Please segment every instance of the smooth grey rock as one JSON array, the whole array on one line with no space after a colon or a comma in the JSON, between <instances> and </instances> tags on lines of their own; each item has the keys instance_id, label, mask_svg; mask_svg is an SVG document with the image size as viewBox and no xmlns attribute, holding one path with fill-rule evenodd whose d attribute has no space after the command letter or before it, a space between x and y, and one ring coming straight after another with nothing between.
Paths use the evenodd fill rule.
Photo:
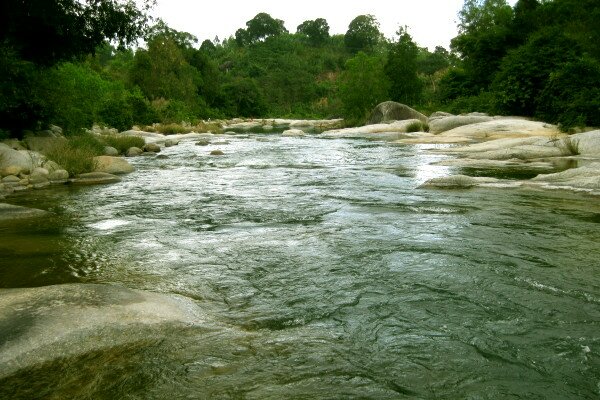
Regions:
<instances>
[{"instance_id":1,"label":"smooth grey rock","mask_svg":"<svg viewBox=\"0 0 600 400\"><path fill-rule=\"evenodd\" d=\"M119 155L119 151L115 148L110 146L106 146L104 149L104 155L107 156L117 156Z\"/></svg>"},{"instance_id":2,"label":"smooth grey rock","mask_svg":"<svg viewBox=\"0 0 600 400\"><path fill-rule=\"evenodd\" d=\"M490 121L494 119L493 117L485 116L445 116L447 117L430 118L429 121L430 132L434 134L438 134L458 127L472 124Z\"/></svg>"},{"instance_id":3,"label":"smooth grey rock","mask_svg":"<svg viewBox=\"0 0 600 400\"><path fill-rule=\"evenodd\" d=\"M428 118L421 113L403 104L391 101L387 101L377 105L369 117L367 125L378 124L393 121L400 121L412 119L417 119L423 122L427 122Z\"/></svg>"},{"instance_id":4,"label":"smooth grey rock","mask_svg":"<svg viewBox=\"0 0 600 400\"><path fill-rule=\"evenodd\" d=\"M300 137L305 136L305 132L299 129L287 129L289 130L285 130L282 134L282 137Z\"/></svg>"},{"instance_id":5,"label":"smooth grey rock","mask_svg":"<svg viewBox=\"0 0 600 400\"><path fill-rule=\"evenodd\" d=\"M125 174L130 173L135 171L135 168L128 162L123 158L119 157L103 156L94 157L96 164L95 172L103 172L111 174Z\"/></svg>"},{"instance_id":6,"label":"smooth grey rock","mask_svg":"<svg viewBox=\"0 0 600 400\"><path fill-rule=\"evenodd\" d=\"M147 143L143 148L144 152L148 152L157 153L161 151L161 150L160 146L155 143Z\"/></svg>"},{"instance_id":7,"label":"smooth grey rock","mask_svg":"<svg viewBox=\"0 0 600 400\"><path fill-rule=\"evenodd\" d=\"M4 144L0 144L0 176L16 175L22 172L25 173L29 173L33 167L33 162L26 151L17 151Z\"/></svg>"},{"instance_id":8,"label":"smooth grey rock","mask_svg":"<svg viewBox=\"0 0 600 400\"><path fill-rule=\"evenodd\" d=\"M126 155L128 157L133 157L140 156L142 153L143 155L143 150L139 148L135 147L131 147L127 150Z\"/></svg>"},{"instance_id":9,"label":"smooth grey rock","mask_svg":"<svg viewBox=\"0 0 600 400\"><path fill-rule=\"evenodd\" d=\"M0 289L0 323L8 330L8 336L0 348L0 379L13 374L20 370L26 370L48 362L92 353L98 350L111 348L152 338L159 340L165 336L165 328L183 329L194 326L201 326L205 329L218 329L191 299L176 295L169 295L130 289L121 286L102 284L66 284L30 288Z\"/></svg>"},{"instance_id":10,"label":"smooth grey rock","mask_svg":"<svg viewBox=\"0 0 600 400\"><path fill-rule=\"evenodd\" d=\"M121 180L119 177L108 173L100 172L93 172L78 175L72 180L72 184L83 185L106 184L120 182Z\"/></svg>"},{"instance_id":11,"label":"smooth grey rock","mask_svg":"<svg viewBox=\"0 0 600 400\"><path fill-rule=\"evenodd\" d=\"M66 170L62 169L58 169L51 172L50 172L49 176L49 180L53 182L62 182L66 181L69 177L69 173Z\"/></svg>"},{"instance_id":12,"label":"smooth grey rock","mask_svg":"<svg viewBox=\"0 0 600 400\"><path fill-rule=\"evenodd\" d=\"M8 204L0 203L0 222L5 221L17 219L42 217L50 215L47 211L31 208L24 207L13 205Z\"/></svg>"},{"instance_id":13,"label":"smooth grey rock","mask_svg":"<svg viewBox=\"0 0 600 400\"><path fill-rule=\"evenodd\" d=\"M172 139L168 139L166 140L165 141L165 147L171 147L175 146L179 144L179 141L177 140Z\"/></svg>"}]
</instances>

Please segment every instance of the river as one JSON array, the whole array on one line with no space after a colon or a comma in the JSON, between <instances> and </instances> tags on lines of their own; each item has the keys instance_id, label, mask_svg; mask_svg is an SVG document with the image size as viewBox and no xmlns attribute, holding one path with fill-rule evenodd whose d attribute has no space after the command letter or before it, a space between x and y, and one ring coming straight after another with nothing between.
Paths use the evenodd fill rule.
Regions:
<instances>
[{"instance_id":1,"label":"river","mask_svg":"<svg viewBox=\"0 0 600 400\"><path fill-rule=\"evenodd\" d=\"M204 324L163 324L132 340L110 344L110 329L98 348L54 359L41 347L36 356L40 361L0 378L0 398L179 399L213 398L230 399L436 399L597 399L600 392L600 203L596 197L559 191L487 188L464 190L417 189L425 180L452 172L451 168L428 165L447 156L429 154L426 146L395 146L384 142L252 135L225 136L226 142L206 147L187 142L161 151L169 158L139 157L130 160L138 170L112 186L62 187L11 196L6 202L52 211L50 218L0 227L0 288L21 288L70 283L109 284L188 298L205 316ZM6 310L0 312L0 351L20 335L1 323ZM225 151L224 157L208 156L215 147ZM90 339L78 338L73 347ZM35 313L44 316L44 306Z\"/></svg>"}]
</instances>

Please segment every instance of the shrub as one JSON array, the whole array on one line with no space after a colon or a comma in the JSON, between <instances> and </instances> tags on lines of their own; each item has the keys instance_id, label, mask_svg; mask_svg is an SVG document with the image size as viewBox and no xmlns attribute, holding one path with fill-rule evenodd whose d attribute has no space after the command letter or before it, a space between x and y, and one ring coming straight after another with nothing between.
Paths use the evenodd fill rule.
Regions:
<instances>
[{"instance_id":1,"label":"shrub","mask_svg":"<svg viewBox=\"0 0 600 400\"><path fill-rule=\"evenodd\" d=\"M425 123L418 121L416 121L411 123L407 126L406 131L407 133L416 132L427 132L429 131L429 127L427 123Z\"/></svg>"},{"instance_id":2,"label":"shrub","mask_svg":"<svg viewBox=\"0 0 600 400\"><path fill-rule=\"evenodd\" d=\"M124 154L129 148L134 147L142 148L145 144L145 140L143 138L135 136L115 135L105 135L100 139L108 146L113 147L119 151L119 153Z\"/></svg>"},{"instance_id":3,"label":"shrub","mask_svg":"<svg viewBox=\"0 0 600 400\"><path fill-rule=\"evenodd\" d=\"M103 154L104 145L92 135L81 135L68 138L66 141L58 141L49 149L45 153L46 157L58 164L67 171L71 176L94 171L96 167L96 162L93 157Z\"/></svg>"},{"instance_id":4,"label":"shrub","mask_svg":"<svg viewBox=\"0 0 600 400\"><path fill-rule=\"evenodd\" d=\"M537 117L546 121L559 124L564 131L576 126L600 126L600 89L597 84L600 80L600 63L590 58L583 58L576 61L566 64L558 71L552 74L545 87L537 100Z\"/></svg>"}]
</instances>

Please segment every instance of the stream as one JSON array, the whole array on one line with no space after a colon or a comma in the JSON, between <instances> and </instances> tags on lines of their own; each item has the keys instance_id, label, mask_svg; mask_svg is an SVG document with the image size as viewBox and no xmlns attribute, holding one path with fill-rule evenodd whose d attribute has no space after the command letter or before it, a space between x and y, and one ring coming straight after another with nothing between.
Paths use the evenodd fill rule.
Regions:
<instances>
[{"instance_id":1,"label":"stream","mask_svg":"<svg viewBox=\"0 0 600 400\"><path fill-rule=\"evenodd\" d=\"M26 344L33 349L22 363L0 375L0 399L201 399L440 399L598 399L600 390L600 202L597 197L560 191L488 188L465 190L417 189L425 180L456 172L451 168L429 164L448 157L427 152L432 146L404 146L361 140L282 137L276 134L218 136L219 145L197 146L191 141L163 149L164 160L151 156L127 159L138 169L117 184L88 187L66 186L12 195L5 202L51 211L51 217L0 224L0 291L56 285L60 293L92 284L151 292L181 300L195 317L160 321L146 327L143 321L119 323L119 313L103 314L94 335L76 333L55 339L47 336L78 323L67 319L90 316L74 295L59 304L64 314L53 314L51 301L23 309L0 309L0 363ZM225 156L209 156L218 147Z\"/></svg>"}]
</instances>

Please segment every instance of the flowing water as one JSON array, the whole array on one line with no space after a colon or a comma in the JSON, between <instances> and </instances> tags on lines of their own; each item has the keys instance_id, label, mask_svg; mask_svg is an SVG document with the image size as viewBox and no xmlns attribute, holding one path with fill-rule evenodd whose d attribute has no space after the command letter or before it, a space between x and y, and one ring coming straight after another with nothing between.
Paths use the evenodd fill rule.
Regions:
<instances>
[{"instance_id":1,"label":"flowing water","mask_svg":"<svg viewBox=\"0 0 600 400\"><path fill-rule=\"evenodd\" d=\"M35 355L38 361L0 378L0 398L287 399L399 398L498 399L594 399L600 397L600 200L583 194L515 189L429 190L416 188L427 179L453 172L446 167L428 165L445 157L429 154L426 146L401 146L357 140L329 140L253 134L227 137L229 143L200 147L189 141L162 151L169 158L141 157L130 160L138 169L116 185L51 189L10 197L7 202L50 210L53 217L0 227L0 288L22 288L68 283L105 283L190 299L205 317L201 324L165 323L149 328L108 329L96 338L69 339L70 354L58 357L42 345ZM0 351L23 334L27 324L1 328L7 310L0 310ZM217 146L227 154L218 158L207 154ZM46 308L42 306L31 314L43 318Z\"/></svg>"}]
</instances>

